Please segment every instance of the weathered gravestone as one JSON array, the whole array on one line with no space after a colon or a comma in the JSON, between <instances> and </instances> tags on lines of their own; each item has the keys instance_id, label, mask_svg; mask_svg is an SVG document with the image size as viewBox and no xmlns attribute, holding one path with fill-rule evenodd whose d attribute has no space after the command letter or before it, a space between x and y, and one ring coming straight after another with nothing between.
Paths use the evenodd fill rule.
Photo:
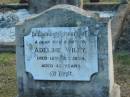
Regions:
<instances>
[{"instance_id":1,"label":"weathered gravestone","mask_svg":"<svg viewBox=\"0 0 130 97\"><path fill-rule=\"evenodd\" d=\"M43 11L55 5L60 4L68 4L77 6L82 7L83 6L82 2L83 4L83 0L29 0L29 6L30 12L34 13L38 13Z\"/></svg>"},{"instance_id":2,"label":"weathered gravestone","mask_svg":"<svg viewBox=\"0 0 130 97\"><path fill-rule=\"evenodd\" d=\"M17 76L19 93L19 97L120 97L119 92L120 91L118 86L114 84L114 82L112 56L111 31L110 33L108 26L108 21L102 21L96 17L93 13L84 11L84 10L74 6L68 5L58 5L49 9L38 15L32 17L22 23L17 24L16 29L16 43L17 49L16 47L17 55Z\"/></svg>"}]
</instances>

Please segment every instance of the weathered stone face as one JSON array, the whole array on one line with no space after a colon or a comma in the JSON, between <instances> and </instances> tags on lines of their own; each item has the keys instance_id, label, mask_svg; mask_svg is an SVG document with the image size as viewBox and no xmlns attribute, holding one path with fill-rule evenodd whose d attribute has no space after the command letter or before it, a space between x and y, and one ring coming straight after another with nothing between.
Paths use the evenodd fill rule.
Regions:
<instances>
[{"instance_id":1,"label":"weathered stone face","mask_svg":"<svg viewBox=\"0 0 130 97\"><path fill-rule=\"evenodd\" d=\"M88 27L84 27L46 27L32 28L30 34L24 37L24 43L25 59L26 71L32 74L34 80L46 80L73 81L90 81L92 75L98 72L98 64L97 37L97 32L96 30L94 35L91 34Z\"/></svg>"},{"instance_id":2,"label":"weathered stone face","mask_svg":"<svg viewBox=\"0 0 130 97\"><path fill-rule=\"evenodd\" d=\"M112 32L108 32L108 24L107 22L99 21L99 19L93 16L95 16L92 12L87 12L77 7L69 5L58 5L40 14L29 19L22 23L17 24L16 29L16 42L17 46L16 50L17 54L16 61L17 59L17 74L19 93L19 97L71 97L109 97L113 90L114 85L113 74L112 54L111 33ZM84 81L79 78L79 80L64 80L48 79L37 80L40 78L34 78L33 74L29 71L27 71L25 55L27 54L25 48L25 41L27 40L23 39L30 34L33 28L44 28L48 27L62 27L74 27L85 28L87 27L89 31L88 35L97 37L97 48L95 48L97 54L98 64L97 62L98 67L96 73L92 74L90 80L84 80ZM89 45L93 46L93 43L91 45L91 41L92 42L96 43L93 40L93 38L89 37L90 39ZM87 55L93 55L90 50L89 54ZM77 37L79 40L84 38ZM93 61L91 58L88 60ZM83 77L87 77L82 75L81 75ZM80 30L77 32L80 33ZM43 41L45 37L43 37ZM60 38L56 38L54 39L58 39ZM34 65L34 69L36 69L35 67ZM96 67L92 67L92 69L94 68ZM52 38L50 41L53 40ZM76 45L77 46L72 46L74 47L78 46ZM29 47L32 48L32 46ZM88 71L85 72L88 73ZM89 57L84 57L87 58ZM34 64L37 65L39 64ZM87 64L90 65L92 64Z\"/></svg>"},{"instance_id":3,"label":"weathered stone face","mask_svg":"<svg viewBox=\"0 0 130 97\"><path fill-rule=\"evenodd\" d=\"M30 10L32 13L38 13L43 11L55 5L60 4L68 4L77 6L81 7L83 2L82 0L29 0L29 4Z\"/></svg>"}]
</instances>

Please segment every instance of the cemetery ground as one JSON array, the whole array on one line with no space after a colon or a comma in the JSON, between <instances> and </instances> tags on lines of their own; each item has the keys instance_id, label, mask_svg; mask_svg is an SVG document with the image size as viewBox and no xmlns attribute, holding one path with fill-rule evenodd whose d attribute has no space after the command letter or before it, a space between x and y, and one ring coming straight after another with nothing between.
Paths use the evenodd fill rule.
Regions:
<instances>
[{"instance_id":1,"label":"cemetery ground","mask_svg":"<svg viewBox=\"0 0 130 97\"><path fill-rule=\"evenodd\" d=\"M0 3L18 3L19 0L0 0Z\"/></svg>"},{"instance_id":2,"label":"cemetery ground","mask_svg":"<svg viewBox=\"0 0 130 97\"><path fill-rule=\"evenodd\" d=\"M0 53L0 97L15 97L16 93L16 72L15 65L16 67L15 62L15 54L13 53Z\"/></svg>"},{"instance_id":3,"label":"cemetery ground","mask_svg":"<svg viewBox=\"0 0 130 97\"><path fill-rule=\"evenodd\" d=\"M15 53L0 53L0 97L15 97L16 95L16 72ZM118 84L121 85L122 97L130 97L130 53L124 52L119 52L114 54L115 74L115 79Z\"/></svg>"}]
</instances>

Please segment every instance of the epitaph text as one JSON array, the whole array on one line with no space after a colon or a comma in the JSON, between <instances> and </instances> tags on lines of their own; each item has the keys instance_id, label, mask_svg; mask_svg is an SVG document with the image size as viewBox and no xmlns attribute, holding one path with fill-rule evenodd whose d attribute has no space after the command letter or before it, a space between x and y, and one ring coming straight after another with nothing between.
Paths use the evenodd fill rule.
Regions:
<instances>
[{"instance_id":1,"label":"epitaph text","mask_svg":"<svg viewBox=\"0 0 130 97\"><path fill-rule=\"evenodd\" d=\"M25 57L26 71L32 74L35 80L69 80L86 81L90 80L91 75L94 73L98 72L98 68L97 45L97 36L95 35L90 34L89 29L88 27L82 28L84 27L50 27L46 28L32 28L30 34L24 37L25 55Z\"/></svg>"}]
</instances>

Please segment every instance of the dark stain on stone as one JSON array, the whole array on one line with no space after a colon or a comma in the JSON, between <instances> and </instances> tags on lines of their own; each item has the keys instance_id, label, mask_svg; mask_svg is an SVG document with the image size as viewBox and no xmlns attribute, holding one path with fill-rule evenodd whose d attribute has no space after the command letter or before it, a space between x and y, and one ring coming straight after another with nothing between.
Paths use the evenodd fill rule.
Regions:
<instances>
[{"instance_id":1,"label":"dark stain on stone","mask_svg":"<svg viewBox=\"0 0 130 97\"><path fill-rule=\"evenodd\" d=\"M19 97L22 97L24 94L23 82L23 78L19 78L18 81L19 86L18 89L21 96Z\"/></svg>"},{"instance_id":2,"label":"dark stain on stone","mask_svg":"<svg viewBox=\"0 0 130 97\"><path fill-rule=\"evenodd\" d=\"M103 94L102 97L109 97L109 88L107 86L105 86L103 87L102 88L103 93L102 91Z\"/></svg>"}]
</instances>

